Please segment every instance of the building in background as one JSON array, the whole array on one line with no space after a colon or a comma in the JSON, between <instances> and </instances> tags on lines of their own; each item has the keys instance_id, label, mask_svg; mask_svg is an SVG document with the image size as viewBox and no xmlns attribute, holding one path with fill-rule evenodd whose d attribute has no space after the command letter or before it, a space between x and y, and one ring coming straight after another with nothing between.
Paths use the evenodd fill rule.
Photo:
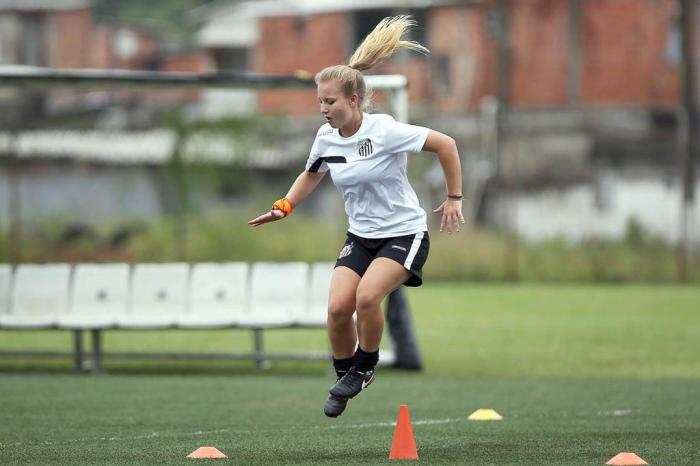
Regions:
<instances>
[{"instance_id":1,"label":"building in background","mask_svg":"<svg viewBox=\"0 0 700 466\"><path fill-rule=\"evenodd\" d=\"M168 51L155 33L125 24L96 22L91 1L85 0L5 0L0 3L0 66L34 66L63 69L114 69L180 71L202 72L210 68L209 56L201 51ZM147 102L142 93L115 92L107 93L64 91L51 92L28 90L11 92L5 89L0 99L0 106L13 107L20 113L31 114L34 120L62 118L75 113L88 111L91 107L107 109L121 104L129 106L135 100ZM153 96L152 102L160 102L163 98L163 94ZM198 94L189 91L189 100L198 98ZM182 96L176 93L173 100L177 100Z\"/></svg>"},{"instance_id":2,"label":"building in background","mask_svg":"<svg viewBox=\"0 0 700 466\"><path fill-rule=\"evenodd\" d=\"M413 120L444 130L457 138L465 158L469 216L532 238L563 237L576 240L592 236L619 237L625 234L631 218L671 242L679 237L680 191L677 163L676 117L679 100L679 53L678 4L675 0L519 0L515 1L383 0L364 1L289 0L256 2L219 1L199 9L200 38L220 69L290 75L301 70L313 74L326 66L344 62L369 31L385 16L410 13L418 22L411 38L431 48L429 57L405 51L373 71L379 74L400 73L408 77ZM313 119L317 111L314 92L257 92L257 102L250 101L250 110L285 113ZM508 134L497 153L494 96L506 97L509 112ZM426 180L439 192L441 184L438 168ZM506 69L505 91L499 91L500 68ZM499 21L501 6L507 19L504 32ZM498 63L504 48L508 64Z\"/></svg>"},{"instance_id":3,"label":"building in background","mask_svg":"<svg viewBox=\"0 0 700 466\"><path fill-rule=\"evenodd\" d=\"M400 73L408 77L413 122L443 130L457 138L463 158L468 202L464 205L470 218L536 239L557 236L575 239L591 236L620 237L633 217L650 230L670 240L677 239L677 214L680 202L676 142L680 58L677 2L673 0L268 0L253 1L217 0L194 10L186 17L197 29L198 50L166 51L155 34L121 24L95 24L89 2L77 0L18 0L0 2L0 63L55 67L147 69L151 70L245 72L273 74L314 73L328 65L344 63L363 37L385 16L410 13L419 23L410 37L427 45L433 52L428 56L403 51L371 72L379 74ZM88 124L112 132L156 129L158 111L172 107L186 107L190 115L212 119L261 113L292 115L302 140L319 124L314 91L263 91L208 89L204 91L161 91L135 90L94 93L60 91L47 94L22 93L26 113L64 124L70 114L89 114ZM424 193L442 194L438 165L416 183ZM500 93L508 107L507 134L497 135L496 96ZM500 13L507 15L505 31L500 28ZM505 50L507 67L498 63ZM296 152L277 155L299 158ZM42 123L41 119L32 118L29 125Z\"/></svg>"},{"instance_id":4,"label":"building in background","mask_svg":"<svg viewBox=\"0 0 700 466\"><path fill-rule=\"evenodd\" d=\"M427 45L433 52L427 57L407 52L377 69L377 73L401 73L409 77L412 105L416 108L427 106L431 112L462 114L478 110L483 98L496 94L498 42L497 2L485 0L362 0L356 1L306 0L218 1L197 10L200 44L211 53L219 69L229 71L252 71L273 74L290 74L302 69L314 73L331 64L344 63L363 37L384 17L397 14L410 14L419 22L411 38ZM508 34L510 38L510 101L515 108L557 108L584 105L676 106L678 96L678 36L675 0L519 0L506 2L509 17ZM315 112L315 105L304 96L297 95L285 106L284 111ZM263 96L259 106L263 110L277 108L279 99Z\"/></svg>"}]
</instances>

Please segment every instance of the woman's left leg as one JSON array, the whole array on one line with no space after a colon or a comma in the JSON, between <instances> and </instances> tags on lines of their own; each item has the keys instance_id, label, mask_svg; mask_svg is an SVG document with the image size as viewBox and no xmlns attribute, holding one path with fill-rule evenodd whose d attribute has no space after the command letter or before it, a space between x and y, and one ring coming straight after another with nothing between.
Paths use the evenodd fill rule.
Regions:
<instances>
[{"instance_id":1,"label":"woman's left leg","mask_svg":"<svg viewBox=\"0 0 700 466\"><path fill-rule=\"evenodd\" d=\"M410 273L400 263L385 257L378 257L372 261L357 287L356 298L357 326L359 345L355 354L353 368L348 372L331 387L330 392L331 397L346 399L352 398L373 381L374 375L374 368L378 361L378 351L384 326L384 318L381 308L382 301L389 293L403 284L410 278Z\"/></svg>"}]
</instances>

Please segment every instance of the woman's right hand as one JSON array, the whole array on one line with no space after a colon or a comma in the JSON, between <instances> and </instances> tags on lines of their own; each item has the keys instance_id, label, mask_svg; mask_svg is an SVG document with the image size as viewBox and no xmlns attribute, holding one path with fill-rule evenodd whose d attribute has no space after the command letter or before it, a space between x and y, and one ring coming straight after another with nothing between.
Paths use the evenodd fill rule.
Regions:
<instances>
[{"instance_id":1,"label":"woman's right hand","mask_svg":"<svg viewBox=\"0 0 700 466\"><path fill-rule=\"evenodd\" d=\"M273 209L268 212L257 217L247 222L250 226L256 227L261 225L267 223L279 220L284 218L284 213L279 210Z\"/></svg>"}]
</instances>

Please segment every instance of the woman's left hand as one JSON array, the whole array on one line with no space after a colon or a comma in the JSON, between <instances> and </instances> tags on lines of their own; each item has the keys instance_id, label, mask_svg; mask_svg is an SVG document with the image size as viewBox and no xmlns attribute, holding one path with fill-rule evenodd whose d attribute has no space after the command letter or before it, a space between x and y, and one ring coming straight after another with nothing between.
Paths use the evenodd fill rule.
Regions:
<instances>
[{"instance_id":1,"label":"woman's left hand","mask_svg":"<svg viewBox=\"0 0 700 466\"><path fill-rule=\"evenodd\" d=\"M462 200L456 200L446 199L439 207L432 212L437 213L442 213L442 217L440 227L440 233L447 227L447 232L451 235L453 227L455 232L459 232L461 227L465 222L462 212Z\"/></svg>"}]
</instances>

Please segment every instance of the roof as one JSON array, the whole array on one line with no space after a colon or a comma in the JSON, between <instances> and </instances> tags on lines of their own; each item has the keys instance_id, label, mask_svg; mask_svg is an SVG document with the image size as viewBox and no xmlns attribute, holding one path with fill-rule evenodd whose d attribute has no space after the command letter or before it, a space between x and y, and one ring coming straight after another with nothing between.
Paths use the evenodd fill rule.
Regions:
<instances>
[{"instance_id":1,"label":"roof","mask_svg":"<svg viewBox=\"0 0 700 466\"><path fill-rule=\"evenodd\" d=\"M230 0L214 2L193 10L190 15L202 26L198 34L199 44L205 47L251 47L258 41L259 33L257 22L259 18L281 16L300 16L336 12L389 8L397 9L424 8L453 4L480 3L481 0L294 0L275 0L241 1Z\"/></svg>"},{"instance_id":2,"label":"roof","mask_svg":"<svg viewBox=\"0 0 700 466\"><path fill-rule=\"evenodd\" d=\"M5 11L50 11L73 10L85 9L91 7L91 2L88 0L0 0L0 12Z\"/></svg>"},{"instance_id":3,"label":"roof","mask_svg":"<svg viewBox=\"0 0 700 466\"><path fill-rule=\"evenodd\" d=\"M258 19L278 11L280 2L276 0L264 0L260 1L250 1L227 5L217 5L201 16L203 24L197 35L200 47L216 47L220 46L231 47L250 47L258 42L259 36Z\"/></svg>"},{"instance_id":4,"label":"roof","mask_svg":"<svg viewBox=\"0 0 700 466\"><path fill-rule=\"evenodd\" d=\"M478 3L477 1L451 0L280 0L278 9L266 16L309 15L331 12L392 8L397 9L426 8L446 5L470 3Z\"/></svg>"},{"instance_id":5,"label":"roof","mask_svg":"<svg viewBox=\"0 0 700 466\"><path fill-rule=\"evenodd\" d=\"M68 160L116 165L160 165L170 161L177 135L171 130L157 129L143 131L67 130L47 130L25 131L18 134L14 142L14 150L19 159ZM201 134L190 137L184 145L183 160L190 162L199 162L211 164L226 164L236 161L242 162L248 166L259 168L285 168L301 159L293 154L304 154L301 146L295 151L288 147L284 150L276 150L272 148L257 148L254 156L241 161L230 137ZM0 131L0 160L9 152L12 143L10 133ZM307 143L305 138L299 144Z\"/></svg>"}]
</instances>

